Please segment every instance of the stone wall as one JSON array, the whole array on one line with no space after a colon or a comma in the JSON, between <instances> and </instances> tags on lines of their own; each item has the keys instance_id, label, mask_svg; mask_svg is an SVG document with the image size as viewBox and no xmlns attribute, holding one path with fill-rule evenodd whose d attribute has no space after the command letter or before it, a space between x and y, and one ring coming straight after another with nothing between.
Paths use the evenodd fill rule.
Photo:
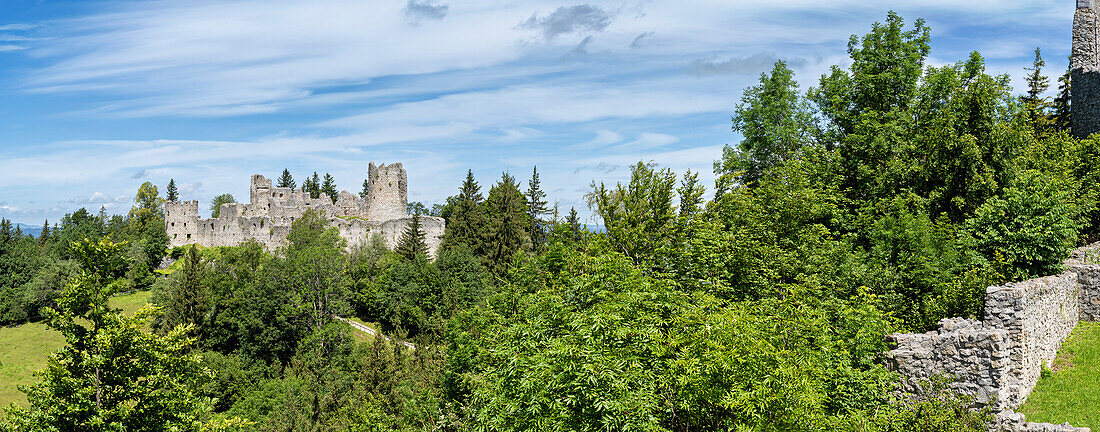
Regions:
<instances>
[{"instance_id":1,"label":"stone wall","mask_svg":"<svg viewBox=\"0 0 1100 432\"><path fill-rule=\"evenodd\" d=\"M997 423L993 430L1014 431L1087 431L1087 428L1025 422L1022 414L1012 412L1025 402L1038 381L1044 366L1050 367L1063 343L1080 319L1093 320L1100 315L1100 266L1090 264L1089 255L1100 252L1100 242L1074 251L1065 262L1066 270L1061 274L990 287L986 290L985 307L982 321L958 318L942 319L937 331L915 334L896 334L887 336L887 341L896 348L887 353L887 367L905 377L902 391L919 395L923 380L940 375L947 375L953 380L948 386L956 391L974 396L976 405L985 406L991 404L997 414Z\"/></svg>"},{"instance_id":2,"label":"stone wall","mask_svg":"<svg viewBox=\"0 0 1100 432\"><path fill-rule=\"evenodd\" d=\"M1024 402L1039 379L1043 366L1051 367L1059 349L1078 322L1078 273L1072 269L1061 274L988 288L983 323L988 328L1005 330L1008 336L1009 355L1006 362L1008 372L998 391L998 406L1003 409L1014 409Z\"/></svg>"},{"instance_id":3,"label":"stone wall","mask_svg":"<svg viewBox=\"0 0 1100 432\"><path fill-rule=\"evenodd\" d=\"M374 235L380 235L390 248L394 248L411 219L406 213L406 175L401 163L375 166L372 162L369 166L370 193L365 199L346 191L340 193L335 203L327 196L312 199L307 192L286 188L272 187L271 180L259 174L251 177L249 203L224 203L219 210L219 218L200 218L197 201L165 202L165 228L172 248L188 244L197 244L209 247L234 246L247 239L254 239L271 251L284 245L292 223L310 209L322 212L348 242L349 247L366 242ZM421 222L430 256L434 257L439 247L444 230L444 218L421 216Z\"/></svg>"},{"instance_id":4,"label":"stone wall","mask_svg":"<svg viewBox=\"0 0 1100 432\"><path fill-rule=\"evenodd\" d=\"M1100 23L1098 19L1097 2L1093 0L1077 0L1077 8L1073 22L1073 37L1071 58L1072 106L1072 129L1075 136L1083 138L1100 131L1100 48L1098 44L1100 32Z\"/></svg>"},{"instance_id":5,"label":"stone wall","mask_svg":"<svg viewBox=\"0 0 1100 432\"><path fill-rule=\"evenodd\" d=\"M407 179L405 171L400 162L388 166L384 164L377 166L371 161L368 172L368 193L366 198L368 205L366 217L370 219L383 221L404 218L407 214Z\"/></svg>"}]
</instances>

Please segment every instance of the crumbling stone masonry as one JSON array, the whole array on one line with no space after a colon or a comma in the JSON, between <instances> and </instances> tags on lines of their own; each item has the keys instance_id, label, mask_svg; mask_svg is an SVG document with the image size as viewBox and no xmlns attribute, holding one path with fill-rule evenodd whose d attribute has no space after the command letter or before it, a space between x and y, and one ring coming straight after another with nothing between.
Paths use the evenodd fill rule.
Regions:
<instances>
[{"instance_id":1,"label":"crumbling stone masonry","mask_svg":"<svg viewBox=\"0 0 1100 432\"><path fill-rule=\"evenodd\" d=\"M1100 22L1098 18L1100 14L1098 0L1077 0L1077 7L1073 23L1073 33L1071 63L1072 101L1072 131L1075 136L1083 138L1100 131L1100 44Z\"/></svg>"},{"instance_id":2,"label":"crumbling stone masonry","mask_svg":"<svg viewBox=\"0 0 1100 432\"><path fill-rule=\"evenodd\" d=\"M368 193L365 199L346 191L341 191L335 204L326 195L313 200L308 192L287 188L272 187L271 180L257 174L252 176L249 203L229 203L221 205L218 218L200 219L197 201L177 201L165 203L166 230L172 247L193 244L209 247L222 246L234 246L247 239L254 239L270 250L283 246L293 221L309 209L319 210L328 216L331 225L337 228L350 247L368 240L373 235L380 235L391 248L395 246L412 218L406 214L407 198L406 172L400 163L376 166L372 161L368 170ZM420 216L430 255L435 257L444 231L444 220L438 217Z\"/></svg>"},{"instance_id":3,"label":"crumbling stone masonry","mask_svg":"<svg viewBox=\"0 0 1100 432\"><path fill-rule=\"evenodd\" d=\"M973 395L977 404L983 406L991 404L998 415L993 430L1008 431L1087 431L1087 428L1025 422L1023 415L1012 411L1024 403L1039 379L1043 366L1051 367L1063 342L1081 319L1094 319L1100 315L1100 267L1091 263L1089 256L1097 254L1100 243L1074 250L1063 274L987 288L985 312L981 321L959 318L943 319L937 331L918 334L895 334L887 337L887 341L896 347L887 354L888 367L906 378L903 391L919 395L921 380L938 375L948 375L954 380L949 386L958 392Z\"/></svg>"}]
</instances>

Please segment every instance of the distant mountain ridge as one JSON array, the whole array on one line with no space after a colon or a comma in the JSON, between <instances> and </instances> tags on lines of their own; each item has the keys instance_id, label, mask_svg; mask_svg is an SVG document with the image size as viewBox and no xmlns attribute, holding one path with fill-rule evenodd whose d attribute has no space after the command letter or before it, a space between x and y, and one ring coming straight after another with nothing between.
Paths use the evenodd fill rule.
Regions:
<instances>
[{"instance_id":1,"label":"distant mountain ridge","mask_svg":"<svg viewBox=\"0 0 1100 432\"><path fill-rule=\"evenodd\" d=\"M20 223L13 224L20 229L21 229L24 235L30 235L37 238L41 235L42 227L40 226L33 226Z\"/></svg>"}]
</instances>

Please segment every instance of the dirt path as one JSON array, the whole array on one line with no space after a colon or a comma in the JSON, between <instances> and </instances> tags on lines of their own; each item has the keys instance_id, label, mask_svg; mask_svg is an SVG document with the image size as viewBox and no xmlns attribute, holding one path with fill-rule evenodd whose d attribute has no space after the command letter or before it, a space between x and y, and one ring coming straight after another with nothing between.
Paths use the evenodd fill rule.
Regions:
<instances>
[{"instance_id":1,"label":"dirt path","mask_svg":"<svg viewBox=\"0 0 1100 432\"><path fill-rule=\"evenodd\" d=\"M368 334L374 337L383 337L387 340L393 342L398 343L410 349L416 349L415 345L409 342L403 341L398 341L388 336L383 335L374 329L342 317L336 317L337 319L349 324L353 328L357 330Z\"/></svg>"}]
</instances>

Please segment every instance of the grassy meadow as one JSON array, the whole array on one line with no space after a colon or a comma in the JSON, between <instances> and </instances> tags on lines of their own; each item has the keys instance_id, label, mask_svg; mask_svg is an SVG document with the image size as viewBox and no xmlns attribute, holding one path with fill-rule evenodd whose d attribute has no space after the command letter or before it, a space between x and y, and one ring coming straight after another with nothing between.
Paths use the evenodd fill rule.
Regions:
<instances>
[{"instance_id":1,"label":"grassy meadow","mask_svg":"<svg viewBox=\"0 0 1100 432\"><path fill-rule=\"evenodd\" d=\"M1025 404L1017 411L1025 414L1028 421L1058 424L1069 423L1077 427L1087 427L1100 431L1100 387L1100 323L1081 322L1064 344L1055 363L1053 370L1045 372Z\"/></svg>"}]
</instances>

